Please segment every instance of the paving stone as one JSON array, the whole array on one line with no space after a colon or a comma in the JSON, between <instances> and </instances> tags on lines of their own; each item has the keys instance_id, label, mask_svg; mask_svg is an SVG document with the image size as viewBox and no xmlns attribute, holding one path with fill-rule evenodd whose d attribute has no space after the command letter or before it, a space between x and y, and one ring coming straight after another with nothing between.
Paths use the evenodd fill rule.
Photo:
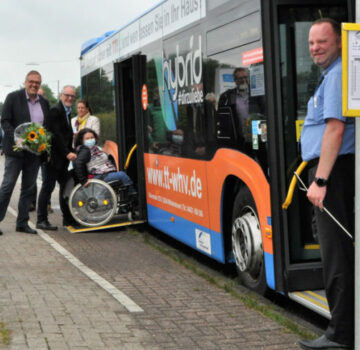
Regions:
<instances>
[{"instance_id":1,"label":"paving stone","mask_svg":"<svg viewBox=\"0 0 360 350\"><path fill-rule=\"evenodd\" d=\"M124 293L142 308L143 312L131 313L109 294L75 267L39 236L15 232L15 219L9 212L1 225L4 235L0 237L0 319L12 332L12 343L8 346L0 345L0 350L50 350L126 350L199 349L203 350L224 349L264 349L268 350L283 349L298 349L296 335L284 332L279 324L246 307L238 300L179 265L146 244L140 234L132 234L125 230L72 235L62 228L59 209L51 217L51 222L59 226L59 230L47 234L83 263ZM16 197L11 200L10 206L17 208ZM37 214L31 213L32 222ZM52 196L56 207L56 196Z\"/></svg>"}]
</instances>

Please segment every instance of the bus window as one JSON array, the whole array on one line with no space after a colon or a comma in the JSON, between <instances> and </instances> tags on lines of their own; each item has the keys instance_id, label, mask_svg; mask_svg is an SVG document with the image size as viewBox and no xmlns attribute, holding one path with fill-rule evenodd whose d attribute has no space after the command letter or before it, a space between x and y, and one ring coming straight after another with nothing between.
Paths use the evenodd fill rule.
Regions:
<instances>
[{"instance_id":1,"label":"bus window","mask_svg":"<svg viewBox=\"0 0 360 350\"><path fill-rule=\"evenodd\" d=\"M206 97L203 82L203 45L204 41L200 32L199 28L193 28L177 36L165 40L163 44L163 52L152 53L151 59L148 57L147 72L149 96L148 125L148 153L153 153L200 159L209 159L214 152L215 138L215 95L208 94Z\"/></svg>"},{"instance_id":2,"label":"bus window","mask_svg":"<svg viewBox=\"0 0 360 350\"><path fill-rule=\"evenodd\" d=\"M107 140L116 141L116 125L113 82L113 64L110 63L82 77L82 98L87 100L92 108L94 114L99 118L101 125L101 131L99 139L100 144L102 144Z\"/></svg>"},{"instance_id":3,"label":"bus window","mask_svg":"<svg viewBox=\"0 0 360 350\"><path fill-rule=\"evenodd\" d=\"M261 37L260 12L256 12L226 24L218 28L211 30L207 33L207 54L210 55L236 47L242 46L252 42L259 41Z\"/></svg>"},{"instance_id":4,"label":"bus window","mask_svg":"<svg viewBox=\"0 0 360 350\"><path fill-rule=\"evenodd\" d=\"M243 59L245 53L259 48L260 43L258 43L231 50L215 55L211 56L211 60L205 65L205 71L208 67L208 71L204 72L205 76L214 75L207 79L207 90L211 90L215 92L218 112L216 122L221 129L224 123L222 119L224 115L225 107L231 108L232 113L225 113L232 121L224 122L229 125L233 123L235 130L235 136L230 143L227 141L224 143L218 139L218 146L232 147L238 149L257 161L261 166L265 174L268 175L267 156L267 128L265 112L265 108L264 71L262 61L248 64ZM221 130L217 130L217 135L221 134ZM229 135L221 135L227 137L229 140Z\"/></svg>"}]
</instances>

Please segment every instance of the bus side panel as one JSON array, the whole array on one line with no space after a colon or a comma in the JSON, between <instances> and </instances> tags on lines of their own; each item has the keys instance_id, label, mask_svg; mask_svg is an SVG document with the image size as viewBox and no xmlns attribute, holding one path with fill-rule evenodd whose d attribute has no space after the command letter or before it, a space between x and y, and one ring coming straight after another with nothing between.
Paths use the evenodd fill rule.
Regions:
<instances>
[{"instance_id":1,"label":"bus side panel","mask_svg":"<svg viewBox=\"0 0 360 350\"><path fill-rule=\"evenodd\" d=\"M191 221L185 219L170 212L149 204L147 205L148 217L148 223L157 229L180 241L220 262L225 263L224 248L223 240L221 235Z\"/></svg>"},{"instance_id":2,"label":"bus side panel","mask_svg":"<svg viewBox=\"0 0 360 350\"><path fill-rule=\"evenodd\" d=\"M148 209L148 222L153 226L160 230L221 262L225 262L223 240L219 231L214 231L209 228L209 203L206 167L205 161L163 156L165 155L144 154L147 199Z\"/></svg>"},{"instance_id":3,"label":"bus side panel","mask_svg":"<svg viewBox=\"0 0 360 350\"><path fill-rule=\"evenodd\" d=\"M221 217L220 213L223 207L222 198L223 185L227 177L231 175L236 177L246 184L253 196L258 214L261 228L267 281L269 287L275 286L272 232L271 219L270 192L269 184L260 166L252 159L240 152L228 149L219 149L216 153L213 159L207 163L208 189L208 194L211 199L209 203L209 211L210 227L214 232L222 232Z\"/></svg>"}]
</instances>

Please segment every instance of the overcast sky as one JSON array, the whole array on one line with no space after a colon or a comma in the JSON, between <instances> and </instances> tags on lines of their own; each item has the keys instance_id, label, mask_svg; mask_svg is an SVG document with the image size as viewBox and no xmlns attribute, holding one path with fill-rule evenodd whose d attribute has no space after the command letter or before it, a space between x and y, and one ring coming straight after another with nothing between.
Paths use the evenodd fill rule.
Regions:
<instances>
[{"instance_id":1,"label":"overcast sky","mask_svg":"<svg viewBox=\"0 0 360 350\"><path fill-rule=\"evenodd\" d=\"M26 73L33 69L41 72L43 83L47 83L56 95L59 81L60 88L66 84L80 85L80 69L79 60L81 45L90 38L97 37L110 30L118 29L162 1L159 0L63 0L59 1L43 0L0 0L0 101L3 102L8 93L19 88L24 82ZM27 65L30 63L37 63L40 65Z\"/></svg>"}]
</instances>

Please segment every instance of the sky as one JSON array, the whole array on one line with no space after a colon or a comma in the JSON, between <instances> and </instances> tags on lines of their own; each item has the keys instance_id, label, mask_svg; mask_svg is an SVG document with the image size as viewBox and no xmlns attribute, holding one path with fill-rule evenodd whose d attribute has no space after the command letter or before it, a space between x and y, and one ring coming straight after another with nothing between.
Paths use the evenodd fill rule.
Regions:
<instances>
[{"instance_id":1,"label":"sky","mask_svg":"<svg viewBox=\"0 0 360 350\"><path fill-rule=\"evenodd\" d=\"M156 5L161 0L63 0L59 1L43 0L0 0L0 102L4 101L9 92L19 89L24 82L26 74L31 70L38 70L42 76L42 82L47 84L57 96L58 89L67 84L80 86L80 67L79 58L82 44L89 39L100 36L109 30L116 30Z\"/></svg>"}]
</instances>

